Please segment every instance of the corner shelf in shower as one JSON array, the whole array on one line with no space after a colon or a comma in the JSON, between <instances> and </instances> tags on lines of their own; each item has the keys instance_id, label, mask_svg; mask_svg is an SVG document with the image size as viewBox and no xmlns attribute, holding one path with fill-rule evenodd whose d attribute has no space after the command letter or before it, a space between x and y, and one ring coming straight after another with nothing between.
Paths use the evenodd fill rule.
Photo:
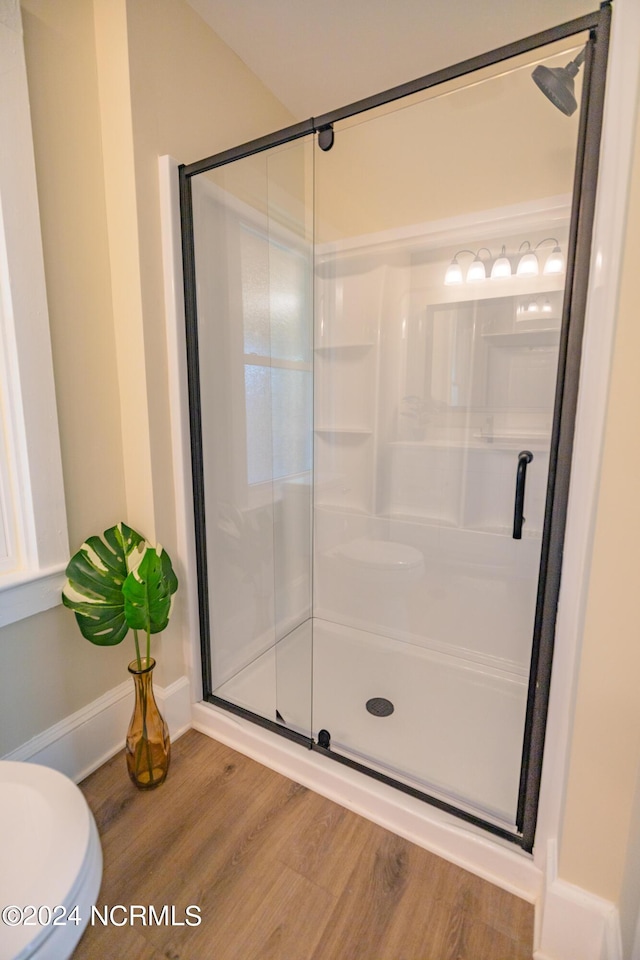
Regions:
<instances>
[{"instance_id":1,"label":"corner shelf in shower","mask_svg":"<svg viewBox=\"0 0 640 960\"><path fill-rule=\"evenodd\" d=\"M352 427L346 426L314 426L314 432L320 434L335 434L349 436L371 436L373 432L372 428L356 426Z\"/></svg>"},{"instance_id":2,"label":"corner shelf in shower","mask_svg":"<svg viewBox=\"0 0 640 960\"><path fill-rule=\"evenodd\" d=\"M364 504L347 503L337 500L316 500L314 505L316 510L329 514L338 514L348 516L362 516L371 517L371 512Z\"/></svg>"},{"instance_id":3,"label":"corner shelf in shower","mask_svg":"<svg viewBox=\"0 0 640 960\"><path fill-rule=\"evenodd\" d=\"M333 352L335 353L342 352L347 353L357 353L359 350L364 352L372 349L377 345L373 341L369 342L362 342L340 343L326 344L318 345L313 349L320 354Z\"/></svg>"},{"instance_id":4,"label":"corner shelf in shower","mask_svg":"<svg viewBox=\"0 0 640 960\"><path fill-rule=\"evenodd\" d=\"M509 332L493 333L483 333L482 337L488 344L498 347L527 347L558 346L560 337L560 327L538 329L518 330Z\"/></svg>"}]
</instances>

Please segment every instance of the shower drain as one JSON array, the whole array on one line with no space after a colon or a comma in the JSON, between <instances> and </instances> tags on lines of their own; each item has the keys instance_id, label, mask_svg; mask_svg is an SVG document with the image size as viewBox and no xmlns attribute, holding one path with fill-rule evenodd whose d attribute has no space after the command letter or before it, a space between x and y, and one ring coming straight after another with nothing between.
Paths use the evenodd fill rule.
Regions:
<instances>
[{"instance_id":1,"label":"shower drain","mask_svg":"<svg viewBox=\"0 0 640 960\"><path fill-rule=\"evenodd\" d=\"M394 711L394 704L389 700L382 697L375 697L370 699L366 703L366 708L368 712L377 717L386 717L391 715Z\"/></svg>"}]
</instances>

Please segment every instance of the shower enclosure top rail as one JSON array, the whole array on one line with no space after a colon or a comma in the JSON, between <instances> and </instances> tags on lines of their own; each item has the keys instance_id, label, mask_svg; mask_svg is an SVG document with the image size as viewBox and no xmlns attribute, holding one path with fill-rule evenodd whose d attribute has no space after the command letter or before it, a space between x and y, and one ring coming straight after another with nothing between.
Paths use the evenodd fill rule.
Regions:
<instances>
[{"instance_id":1,"label":"shower enclosure top rail","mask_svg":"<svg viewBox=\"0 0 640 960\"><path fill-rule=\"evenodd\" d=\"M396 86L317 117L313 117L203 159L181 167L182 176L190 177L303 137L328 127L337 122L460 77L538 48L597 27L600 19L600 11L595 11L526 38L498 47L493 50ZM610 0L605 0L601 7L610 6Z\"/></svg>"}]
</instances>

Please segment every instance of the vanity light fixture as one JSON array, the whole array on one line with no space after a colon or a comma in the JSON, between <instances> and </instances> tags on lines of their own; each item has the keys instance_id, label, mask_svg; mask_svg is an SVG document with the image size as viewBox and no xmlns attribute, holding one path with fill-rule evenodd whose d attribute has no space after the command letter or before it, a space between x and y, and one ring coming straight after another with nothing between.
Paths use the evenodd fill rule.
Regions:
<instances>
[{"instance_id":1,"label":"vanity light fixture","mask_svg":"<svg viewBox=\"0 0 640 960\"><path fill-rule=\"evenodd\" d=\"M530 241L526 240L521 243L515 256L509 257L506 252L506 246L502 245L500 254L494 261L490 249L482 247L476 252L469 249L462 249L456 252L446 270L444 280L445 285L458 285L467 282L476 282L486 280L488 267L491 263L489 275L492 280L509 278L513 275L512 260L517 259L516 277L533 277L541 274L537 251L543 244L554 243L553 248L546 260L542 273L547 276L561 275L565 268L564 257L557 239L551 236L540 241L533 248ZM458 257L463 254L467 254L473 258L464 276ZM480 255L484 252L488 255L483 259Z\"/></svg>"}]
</instances>

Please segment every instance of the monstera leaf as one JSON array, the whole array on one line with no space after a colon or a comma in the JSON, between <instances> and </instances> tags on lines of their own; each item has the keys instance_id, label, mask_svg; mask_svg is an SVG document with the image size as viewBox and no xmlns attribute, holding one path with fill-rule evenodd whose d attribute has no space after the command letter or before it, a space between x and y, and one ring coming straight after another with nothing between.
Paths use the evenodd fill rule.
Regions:
<instances>
[{"instance_id":1,"label":"monstera leaf","mask_svg":"<svg viewBox=\"0 0 640 960\"><path fill-rule=\"evenodd\" d=\"M173 595L177 589L178 582L166 551L159 545L155 548L149 545L139 544L135 550L140 561L131 565L132 569L122 587L125 617L130 627L143 630L148 634L154 634L163 631L168 623Z\"/></svg>"},{"instance_id":2,"label":"monstera leaf","mask_svg":"<svg viewBox=\"0 0 640 960\"><path fill-rule=\"evenodd\" d=\"M62 594L63 603L74 612L80 629L85 638L98 645L117 645L125 638L130 625L125 617L123 586L133 566L139 559L138 545L145 544L144 537L123 523L104 531L102 540L99 536L91 536L71 559L66 569L67 581Z\"/></svg>"}]
</instances>

